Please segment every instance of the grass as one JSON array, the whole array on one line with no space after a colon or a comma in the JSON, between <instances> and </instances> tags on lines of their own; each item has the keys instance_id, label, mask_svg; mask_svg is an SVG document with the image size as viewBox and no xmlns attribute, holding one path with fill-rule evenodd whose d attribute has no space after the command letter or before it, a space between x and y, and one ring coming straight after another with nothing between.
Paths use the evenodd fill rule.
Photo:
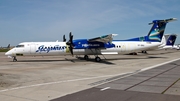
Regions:
<instances>
[{"instance_id":1,"label":"grass","mask_svg":"<svg viewBox=\"0 0 180 101\"><path fill-rule=\"evenodd\" d=\"M6 52L10 49L0 49L0 52Z\"/></svg>"}]
</instances>

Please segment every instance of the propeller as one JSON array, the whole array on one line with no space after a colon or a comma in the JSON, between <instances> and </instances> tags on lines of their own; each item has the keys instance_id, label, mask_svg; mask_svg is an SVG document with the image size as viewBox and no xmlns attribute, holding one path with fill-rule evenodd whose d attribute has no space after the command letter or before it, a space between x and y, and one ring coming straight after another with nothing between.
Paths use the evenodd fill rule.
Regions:
<instances>
[{"instance_id":1,"label":"propeller","mask_svg":"<svg viewBox=\"0 0 180 101\"><path fill-rule=\"evenodd\" d=\"M63 37L63 42L66 42L66 39L64 34Z\"/></svg>"},{"instance_id":2,"label":"propeller","mask_svg":"<svg viewBox=\"0 0 180 101\"><path fill-rule=\"evenodd\" d=\"M73 36L71 32L69 34L69 41L65 43L69 46L69 49L73 57L73 48L74 44L73 43Z\"/></svg>"}]
</instances>

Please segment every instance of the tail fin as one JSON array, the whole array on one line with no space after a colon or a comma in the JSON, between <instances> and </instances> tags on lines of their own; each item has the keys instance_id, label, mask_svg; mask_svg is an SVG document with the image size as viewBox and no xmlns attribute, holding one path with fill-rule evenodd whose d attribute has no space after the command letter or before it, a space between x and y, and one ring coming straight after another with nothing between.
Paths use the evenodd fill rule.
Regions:
<instances>
[{"instance_id":1,"label":"tail fin","mask_svg":"<svg viewBox=\"0 0 180 101\"><path fill-rule=\"evenodd\" d=\"M177 35L175 34L171 34L168 38L166 42L166 45L170 45L173 46L177 37Z\"/></svg>"},{"instance_id":2,"label":"tail fin","mask_svg":"<svg viewBox=\"0 0 180 101\"><path fill-rule=\"evenodd\" d=\"M152 28L151 29L148 34L147 39L149 41L161 42L162 38L163 37L166 26L167 23L173 21L178 20L175 18L169 18L171 19L159 20L153 20L153 22L148 24L153 24Z\"/></svg>"},{"instance_id":3,"label":"tail fin","mask_svg":"<svg viewBox=\"0 0 180 101\"><path fill-rule=\"evenodd\" d=\"M10 44L8 44L7 48L9 49L10 48Z\"/></svg>"}]
</instances>

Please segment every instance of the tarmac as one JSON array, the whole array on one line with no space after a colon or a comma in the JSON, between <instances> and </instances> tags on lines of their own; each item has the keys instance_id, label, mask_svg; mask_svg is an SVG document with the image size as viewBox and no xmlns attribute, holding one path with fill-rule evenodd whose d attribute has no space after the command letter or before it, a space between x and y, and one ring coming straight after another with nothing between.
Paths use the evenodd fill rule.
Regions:
<instances>
[{"instance_id":1,"label":"tarmac","mask_svg":"<svg viewBox=\"0 0 180 101\"><path fill-rule=\"evenodd\" d=\"M12 59L7 58L4 53L0 53L0 99L3 99L3 101L65 101L129 101L137 101L141 100L152 101L180 101L180 72L179 74L180 66L180 51L174 50L163 50L159 51L151 51L147 54L129 55L105 55L106 59L101 56L103 60L102 62L98 63L94 61L94 56L90 56L93 58L88 61L84 60L81 58L77 59L76 57L66 56L29 57L17 57L18 62L12 62Z\"/></svg>"},{"instance_id":2,"label":"tarmac","mask_svg":"<svg viewBox=\"0 0 180 101\"><path fill-rule=\"evenodd\" d=\"M116 80L104 84L87 90L85 90L72 94L62 97L52 100L50 101L180 101L180 60L173 62L145 71L133 74L130 76Z\"/></svg>"}]
</instances>

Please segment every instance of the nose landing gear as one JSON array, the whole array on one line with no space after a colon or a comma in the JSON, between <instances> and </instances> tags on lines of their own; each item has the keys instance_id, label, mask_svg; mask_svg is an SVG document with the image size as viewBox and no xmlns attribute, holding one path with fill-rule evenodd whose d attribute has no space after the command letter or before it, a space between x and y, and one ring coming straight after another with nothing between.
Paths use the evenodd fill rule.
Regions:
<instances>
[{"instance_id":1,"label":"nose landing gear","mask_svg":"<svg viewBox=\"0 0 180 101\"><path fill-rule=\"evenodd\" d=\"M13 57L13 62L16 62L17 60L16 56Z\"/></svg>"}]
</instances>

